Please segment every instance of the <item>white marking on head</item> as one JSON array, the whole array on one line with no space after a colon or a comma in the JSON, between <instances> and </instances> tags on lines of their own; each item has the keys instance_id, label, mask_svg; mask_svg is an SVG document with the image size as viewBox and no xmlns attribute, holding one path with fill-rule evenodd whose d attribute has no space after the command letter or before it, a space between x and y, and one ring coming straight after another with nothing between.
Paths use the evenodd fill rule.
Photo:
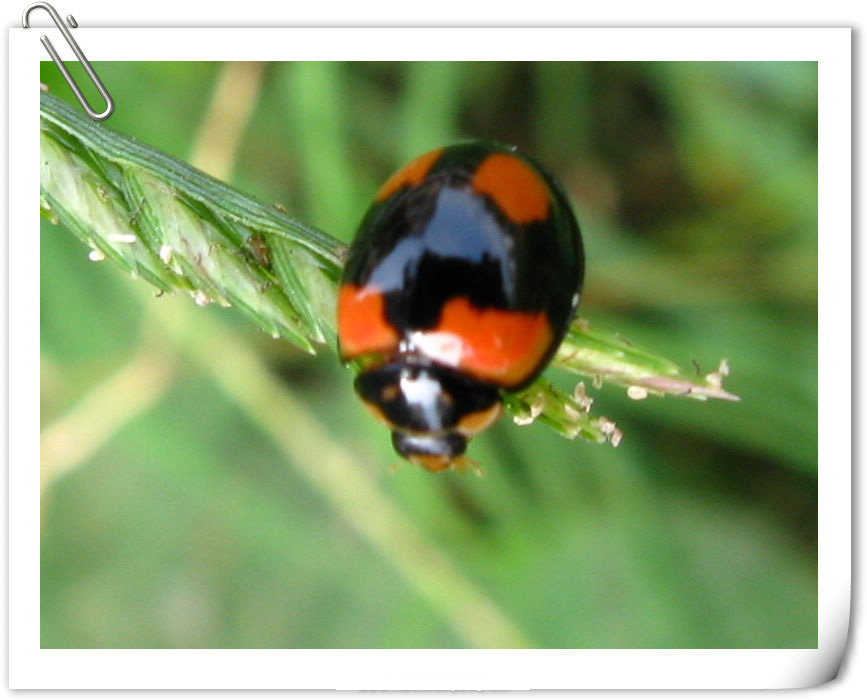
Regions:
<instances>
[{"instance_id":1,"label":"white marking on head","mask_svg":"<svg viewBox=\"0 0 867 700\"><path fill-rule=\"evenodd\" d=\"M442 388L440 382L423 373L415 377L410 376L409 372L405 370L401 373L399 381L400 389L408 405L416 406L423 412L428 423L434 425L440 421L437 412L438 400L442 393Z\"/></svg>"}]
</instances>

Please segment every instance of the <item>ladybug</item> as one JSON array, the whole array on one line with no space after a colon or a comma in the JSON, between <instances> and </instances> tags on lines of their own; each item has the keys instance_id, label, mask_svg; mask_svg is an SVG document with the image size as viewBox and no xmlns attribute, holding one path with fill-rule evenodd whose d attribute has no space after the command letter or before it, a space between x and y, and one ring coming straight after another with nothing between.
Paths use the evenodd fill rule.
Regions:
<instances>
[{"instance_id":1,"label":"ladybug","mask_svg":"<svg viewBox=\"0 0 867 700\"><path fill-rule=\"evenodd\" d=\"M403 457L433 472L460 465L469 439L493 423L501 413L501 393L524 389L542 372L564 337L578 304L584 273L584 255L579 227L562 187L534 161L513 147L486 142L472 142L440 148L421 155L391 176L378 191L350 247L338 296L337 319L340 354L344 362L355 361L359 369L354 388L366 406L391 430L394 449Z\"/></svg>"}]
</instances>

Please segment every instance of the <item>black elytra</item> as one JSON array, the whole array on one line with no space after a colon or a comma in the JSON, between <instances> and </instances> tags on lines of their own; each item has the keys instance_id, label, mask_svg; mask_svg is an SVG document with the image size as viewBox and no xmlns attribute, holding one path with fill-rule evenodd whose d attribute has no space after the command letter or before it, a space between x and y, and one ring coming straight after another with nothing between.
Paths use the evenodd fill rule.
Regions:
<instances>
[{"instance_id":1,"label":"black elytra","mask_svg":"<svg viewBox=\"0 0 867 700\"><path fill-rule=\"evenodd\" d=\"M373 285L385 294L387 320L400 332L434 327L445 301L465 295L477 308L547 312L555 336L562 338L574 312L584 278L584 254L580 230L568 200L559 183L532 159L510 147L486 142L476 142L446 147L419 184L403 188L384 200L374 202L365 215L349 253L342 282L362 286ZM474 192L470 184L479 165L493 153L505 153L521 159L543 179L549 188L551 206L546 219L523 224L513 223L492 198Z\"/></svg>"}]
</instances>

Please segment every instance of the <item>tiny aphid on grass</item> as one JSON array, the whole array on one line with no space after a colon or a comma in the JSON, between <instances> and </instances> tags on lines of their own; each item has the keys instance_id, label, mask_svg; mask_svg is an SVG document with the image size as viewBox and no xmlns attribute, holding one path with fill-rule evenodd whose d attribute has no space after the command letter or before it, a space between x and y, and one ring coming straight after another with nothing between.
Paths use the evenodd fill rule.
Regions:
<instances>
[{"instance_id":1,"label":"tiny aphid on grass","mask_svg":"<svg viewBox=\"0 0 867 700\"><path fill-rule=\"evenodd\" d=\"M255 261L257 263L263 267L270 267L271 262L267 245L265 239L260 236L249 236L246 241L247 247Z\"/></svg>"}]
</instances>

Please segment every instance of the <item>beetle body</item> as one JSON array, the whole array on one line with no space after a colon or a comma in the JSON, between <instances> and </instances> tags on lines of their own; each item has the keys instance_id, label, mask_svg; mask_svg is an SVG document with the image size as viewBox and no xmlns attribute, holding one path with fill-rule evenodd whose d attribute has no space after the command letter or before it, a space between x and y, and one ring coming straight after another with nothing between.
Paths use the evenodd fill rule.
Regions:
<instances>
[{"instance_id":1,"label":"beetle body","mask_svg":"<svg viewBox=\"0 0 867 700\"><path fill-rule=\"evenodd\" d=\"M361 399L393 432L393 445L400 455L434 472L449 466L464 453L468 439L492 423L500 413L501 392L525 388L541 373L560 343L577 308L584 272L584 258L579 228L562 188L539 165L513 148L484 142L448 146L422 155L394 174L380 189L363 220L348 255L338 299L338 333L342 360L357 360L361 369L354 386Z\"/></svg>"}]
</instances>

